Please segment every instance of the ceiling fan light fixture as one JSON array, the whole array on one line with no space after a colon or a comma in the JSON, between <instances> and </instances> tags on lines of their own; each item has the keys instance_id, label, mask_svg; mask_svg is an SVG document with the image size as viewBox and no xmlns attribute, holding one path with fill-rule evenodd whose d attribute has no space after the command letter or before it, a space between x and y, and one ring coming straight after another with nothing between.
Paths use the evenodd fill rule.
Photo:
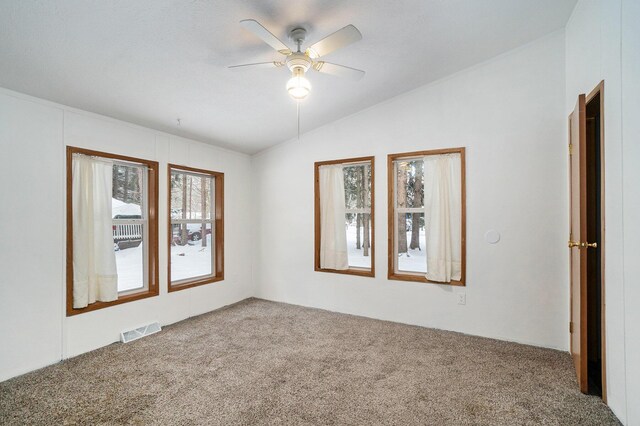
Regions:
<instances>
[{"instance_id":1,"label":"ceiling fan light fixture","mask_svg":"<svg viewBox=\"0 0 640 426\"><path fill-rule=\"evenodd\" d=\"M304 70L301 68L295 68L293 71L293 75L291 79L287 82L286 87L289 94L294 100L299 101L305 99L309 94L311 90L311 85L309 81L305 78L304 74Z\"/></svg>"},{"instance_id":2,"label":"ceiling fan light fixture","mask_svg":"<svg viewBox=\"0 0 640 426\"><path fill-rule=\"evenodd\" d=\"M289 31L289 38L296 44L297 50L292 50L260 23L253 19L240 20L240 25L255 35L278 52L286 57L283 61L265 62L230 66L229 68L259 67L278 68L284 65L293 73L286 85L287 91L292 98L298 102L305 99L311 93L311 83L305 77L305 73L311 68L318 72L358 80L364 76L364 71L341 65L315 60L362 39L362 35L356 27L350 24L331 34L302 51L302 47L306 40L307 30L302 26L295 27Z\"/></svg>"}]
</instances>

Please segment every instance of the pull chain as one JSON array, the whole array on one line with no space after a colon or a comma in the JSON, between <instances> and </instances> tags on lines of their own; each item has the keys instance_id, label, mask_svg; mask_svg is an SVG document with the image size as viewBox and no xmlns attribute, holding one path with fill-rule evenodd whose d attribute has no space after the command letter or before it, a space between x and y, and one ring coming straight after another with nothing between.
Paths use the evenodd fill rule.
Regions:
<instances>
[{"instance_id":1,"label":"pull chain","mask_svg":"<svg viewBox=\"0 0 640 426\"><path fill-rule=\"evenodd\" d=\"M300 102L298 101L296 101L297 119L297 139L299 142L300 138Z\"/></svg>"}]
</instances>

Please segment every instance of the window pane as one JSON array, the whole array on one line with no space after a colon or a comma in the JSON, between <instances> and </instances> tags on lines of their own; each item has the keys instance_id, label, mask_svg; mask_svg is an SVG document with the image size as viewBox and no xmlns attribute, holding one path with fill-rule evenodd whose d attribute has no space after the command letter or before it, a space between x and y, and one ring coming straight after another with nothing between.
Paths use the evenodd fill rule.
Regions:
<instances>
[{"instance_id":1,"label":"window pane","mask_svg":"<svg viewBox=\"0 0 640 426\"><path fill-rule=\"evenodd\" d=\"M370 251L371 243L371 223L369 214L354 214L346 213L347 242L348 254L348 262L350 267L371 268L371 255Z\"/></svg>"},{"instance_id":2,"label":"window pane","mask_svg":"<svg viewBox=\"0 0 640 426\"><path fill-rule=\"evenodd\" d=\"M144 197L144 178L145 168L137 165L113 164L112 199L113 239L118 277L118 291L122 292L145 287L144 278L144 260L143 223L120 223L125 220L135 219L142 219L142 208Z\"/></svg>"},{"instance_id":3,"label":"window pane","mask_svg":"<svg viewBox=\"0 0 640 426\"><path fill-rule=\"evenodd\" d=\"M402 160L396 162L397 196L397 208L420 208L424 207L424 161L420 159L418 160Z\"/></svg>"},{"instance_id":4,"label":"window pane","mask_svg":"<svg viewBox=\"0 0 640 426\"><path fill-rule=\"evenodd\" d=\"M365 182L367 193L367 195L365 199L365 207L367 208L371 208L371 192L372 194L371 188L372 184L371 167L369 166L365 168L366 172L366 178Z\"/></svg>"},{"instance_id":5,"label":"window pane","mask_svg":"<svg viewBox=\"0 0 640 426\"><path fill-rule=\"evenodd\" d=\"M398 259L397 263L399 271L416 272L426 273L427 269L426 256L426 245L424 221L424 213L398 213L397 232L398 237L397 246L397 253Z\"/></svg>"},{"instance_id":6,"label":"window pane","mask_svg":"<svg viewBox=\"0 0 640 426\"><path fill-rule=\"evenodd\" d=\"M142 224L126 225L114 224L114 246L118 279L118 291L121 292L144 287L144 247L142 235Z\"/></svg>"},{"instance_id":7,"label":"window pane","mask_svg":"<svg viewBox=\"0 0 640 426\"><path fill-rule=\"evenodd\" d=\"M344 173L345 191L345 205L347 209L352 209L370 207L371 205L371 196L370 192L371 184L371 175L370 166L366 165L358 165L354 166L345 166L343 169Z\"/></svg>"},{"instance_id":8,"label":"window pane","mask_svg":"<svg viewBox=\"0 0 640 426\"><path fill-rule=\"evenodd\" d=\"M179 281L196 277L207 276L213 274L212 247L213 242L212 237L212 223L200 224L172 224L171 267L171 282Z\"/></svg>"},{"instance_id":9,"label":"window pane","mask_svg":"<svg viewBox=\"0 0 640 426\"><path fill-rule=\"evenodd\" d=\"M112 191L113 195L112 206L113 217L116 219L140 219L142 214L144 179L145 168L140 166L119 164L113 164Z\"/></svg>"},{"instance_id":10,"label":"window pane","mask_svg":"<svg viewBox=\"0 0 640 426\"><path fill-rule=\"evenodd\" d=\"M211 200L212 189L214 180L211 176L198 176L190 174L177 172L172 172L171 183L171 219L211 219L213 208Z\"/></svg>"}]
</instances>

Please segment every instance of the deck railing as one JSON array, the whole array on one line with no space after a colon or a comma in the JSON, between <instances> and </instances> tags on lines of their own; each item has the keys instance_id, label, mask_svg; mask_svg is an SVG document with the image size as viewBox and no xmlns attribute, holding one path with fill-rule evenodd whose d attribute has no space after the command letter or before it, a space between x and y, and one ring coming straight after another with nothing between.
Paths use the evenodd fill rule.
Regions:
<instances>
[{"instance_id":1,"label":"deck railing","mask_svg":"<svg viewBox=\"0 0 640 426\"><path fill-rule=\"evenodd\" d=\"M134 240L138 240L142 238L142 234L143 224L118 224L113 226L113 236L114 242L123 241Z\"/></svg>"}]
</instances>

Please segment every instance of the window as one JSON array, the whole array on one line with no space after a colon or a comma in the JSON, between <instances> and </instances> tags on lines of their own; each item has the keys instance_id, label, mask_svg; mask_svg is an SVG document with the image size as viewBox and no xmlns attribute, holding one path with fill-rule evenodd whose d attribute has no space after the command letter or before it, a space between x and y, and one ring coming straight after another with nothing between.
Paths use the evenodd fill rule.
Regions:
<instances>
[{"instance_id":1,"label":"window","mask_svg":"<svg viewBox=\"0 0 640 426\"><path fill-rule=\"evenodd\" d=\"M388 155L388 204L389 208L388 225L389 238L388 271L388 279L458 285L465 285L465 148L448 149Z\"/></svg>"},{"instance_id":2,"label":"window","mask_svg":"<svg viewBox=\"0 0 640 426\"><path fill-rule=\"evenodd\" d=\"M169 292L222 280L223 274L223 189L224 176L222 173L169 164L169 201L170 205L169 230Z\"/></svg>"},{"instance_id":3,"label":"window","mask_svg":"<svg viewBox=\"0 0 640 426\"><path fill-rule=\"evenodd\" d=\"M151 296L158 295L157 197L158 177L158 163L151 161L71 147L67 147L67 315L69 316Z\"/></svg>"},{"instance_id":4,"label":"window","mask_svg":"<svg viewBox=\"0 0 640 426\"><path fill-rule=\"evenodd\" d=\"M375 275L374 256L374 156L321 162L315 162L315 270L373 277Z\"/></svg>"}]
</instances>

